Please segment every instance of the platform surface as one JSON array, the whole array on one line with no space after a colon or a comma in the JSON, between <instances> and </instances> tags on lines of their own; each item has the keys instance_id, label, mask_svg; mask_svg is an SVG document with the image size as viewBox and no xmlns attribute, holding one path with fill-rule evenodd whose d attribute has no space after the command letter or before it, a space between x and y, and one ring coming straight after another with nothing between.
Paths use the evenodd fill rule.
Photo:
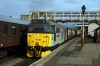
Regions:
<instances>
[{"instance_id":1,"label":"platform surface","mask_svg":"<svg viewBox=\"0 0 100 66\"><path fill-rule=\"evenodd\" d=\"M60 47L49 55L38 62L30 66L100 66L100 61L99 57L100 49L100 43L96 43L98 42L94 43L92 42L92 38L88 39L87 40L87 44L84 45L80 51L76 50L78 51L75 50L74 52L74 50L76 46L80 47L82 43L81 44L80 37L76 37L78 38L75 38L69 41Z\"/></svg>"}]
</instances>

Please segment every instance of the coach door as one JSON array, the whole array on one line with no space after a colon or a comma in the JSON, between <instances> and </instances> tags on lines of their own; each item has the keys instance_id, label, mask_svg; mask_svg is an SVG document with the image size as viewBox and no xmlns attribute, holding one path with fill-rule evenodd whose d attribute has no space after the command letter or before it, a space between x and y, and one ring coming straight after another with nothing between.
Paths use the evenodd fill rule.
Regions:
<instances>
[{"instance_id":1,"label":"coach door","mask_svg":"<svg viewBox=\"0 0 100 66\"><path fill-rule=\"evenodd\" d=\"M64 29L64 39L65 41L67 36L66 33L66 29Z\"/></svg>"}]
</instances>

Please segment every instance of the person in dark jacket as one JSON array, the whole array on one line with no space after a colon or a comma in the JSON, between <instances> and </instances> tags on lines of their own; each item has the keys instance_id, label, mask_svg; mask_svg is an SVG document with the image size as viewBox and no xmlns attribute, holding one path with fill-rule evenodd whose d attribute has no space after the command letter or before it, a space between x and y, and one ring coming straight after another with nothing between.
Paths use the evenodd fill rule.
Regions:
<instances>
[{"instance_id":1,"label":"person in dark jacket","mask_svg":"<svg viewBox=\"0 0 100 66\"><path fill-rule=\"evenodd\" d=\"M86 45L87 43L87 34L85 30L84 32L84 41Z\"/></svg>"},{"instance_id":2,"label":"person in dark jacket","mask_svg":"<svg viewBox=\"0 0 100 66\"><path fill-rule=\"evenodd\" d=\"M97 39L96 30L93 30L94 33L93 42L96 42Z\"/></svg>"}]
</instances>

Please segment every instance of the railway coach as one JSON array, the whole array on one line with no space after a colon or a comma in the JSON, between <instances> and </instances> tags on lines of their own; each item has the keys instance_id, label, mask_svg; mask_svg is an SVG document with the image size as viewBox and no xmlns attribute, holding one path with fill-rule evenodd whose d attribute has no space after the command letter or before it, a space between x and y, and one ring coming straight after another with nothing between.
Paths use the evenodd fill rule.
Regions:
<instances>
[{"instance_id":1,"label":"railway coach","mask_svg":"<svg viewBox=\"0 0 100 66\"><path fill-rule=\"evenodd\" d=\"M25 32L22 32L23 29L25 31L27 26L29 23L30 22L26 21L14 18L6 16L0 15L0 57L4 57L8 55L6 54L9 54L9 52L13 51L20 50L20 52L22 49L21 47L21 50L20 49L19 47L20 45L23 46L24 44L21 45L22 40L24 40L23 38L21 41L20 37L21 39L23 35L25 39Z\"/></svg>"}]
</instances>

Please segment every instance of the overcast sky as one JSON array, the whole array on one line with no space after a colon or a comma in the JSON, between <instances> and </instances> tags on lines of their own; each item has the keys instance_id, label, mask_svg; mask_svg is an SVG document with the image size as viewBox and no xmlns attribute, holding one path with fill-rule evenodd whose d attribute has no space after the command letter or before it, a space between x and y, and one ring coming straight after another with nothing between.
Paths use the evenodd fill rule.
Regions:
<instances>
[{"instance_id":1,"label":"overcast sky","mask_svg":"<svg viewBox=\"0 0 100 66\"><path fill-rule=\"evenodd\" d=\"M0 14L2 15L6 15L7 16L12 15L12 17L16 18L20 18L20 15L23 14L28 14L30 10L31 11L41 11L39 10L48 11L67 11L65 12L74 11L81 11L82 4L83 5L87 6L86 7L86 11L100 11L100 0L0 0Z\"/></svg>"}]
</instances>

